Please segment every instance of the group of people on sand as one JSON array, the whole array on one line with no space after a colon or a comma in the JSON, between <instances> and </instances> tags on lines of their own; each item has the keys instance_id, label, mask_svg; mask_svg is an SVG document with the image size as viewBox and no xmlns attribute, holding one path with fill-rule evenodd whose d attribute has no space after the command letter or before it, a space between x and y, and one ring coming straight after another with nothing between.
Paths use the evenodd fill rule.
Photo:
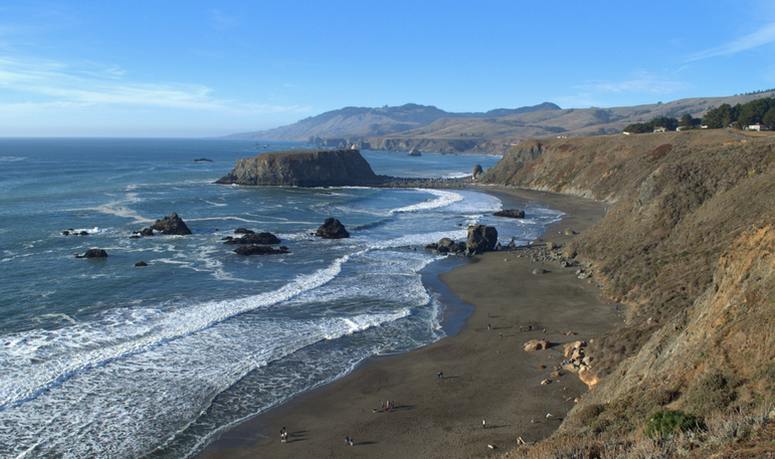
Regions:
<instances>
[{"instance_id":1,"label":"group of people on sand","mask_svg":"<svg viewBox=\"0 0 775 459\"><path fill-rule=\"evenodd\" d=\"M380 401L380 408L378 409L376 408L372 409L373 414L374 413L383 412L389 412L395 409L396 407L395 401L387 400L384 403Z\"/></svg>"},{"instance_id":2,"label":"group of people on sand","mask_svg":"<svg viewBox=\"0 0 775 459\"><path fill-rule=\"evenodd\" d=\"M288 442L289 434L287 429L284 425L280 431L280 440L283 444ZM346 445L350 446L354 446L355 444L353 438L349 436L345 436L344 440Z\"/></svg>"},{"instance_id":3,"label":"group of people on sand","mask_svg":"<svg viewBox=\"0 0 775 459\"><path fill-rule=\"evenodd\" d=\"M280 437L281 443L287 443L289 434L285 426L283 426L280 431Z\"/></svg>"}]
</instances>

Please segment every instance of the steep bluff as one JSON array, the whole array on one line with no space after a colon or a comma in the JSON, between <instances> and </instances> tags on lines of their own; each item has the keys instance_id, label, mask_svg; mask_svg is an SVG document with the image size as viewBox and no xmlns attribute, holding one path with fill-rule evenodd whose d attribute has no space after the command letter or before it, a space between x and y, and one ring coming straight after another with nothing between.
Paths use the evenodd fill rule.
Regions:
<instances>
[{"instance_id":1,"label":"steep bluff","mask_svg":"<svg viewBox=\"0 0 775 459\"><path fill-rule=\"evenodd\" d=\"M772 381L775 374L775 260L773 248L775 213L775 136L718 130L631 136L614 136L526 142L514 148L497 166L485 172L482 181L584 196L611 203L607 213L597 224L579 236L566 248L591 264L595 277L609 297L628 306L624 325L604 336L595 337L589 348L600 384L578 402L555 436L546 442L540 454L562 456L564 449L595 446L599 452L615 444L620 457L636 444L647 418L660 409L677 409L709 419L728 419L735 410L746 412L758 409L775 397Z\"/></svg>"},{"instance_id":2,"label":"steep bluff","mask_svg":"<svg viewBox=\"0 0 775 459\"><path fill-rule=\"evenodd\" d=\"M320 150L316 151L300 150L292 150L280 152L267 153L252 157L238 160L231 172L216 182L222 184L256 185L265 186L301 186L305 187L322 186L339 186L372 185L384 182L385 178L375 174L368 163L357 150Z\"/></svg>"}]
</instances>

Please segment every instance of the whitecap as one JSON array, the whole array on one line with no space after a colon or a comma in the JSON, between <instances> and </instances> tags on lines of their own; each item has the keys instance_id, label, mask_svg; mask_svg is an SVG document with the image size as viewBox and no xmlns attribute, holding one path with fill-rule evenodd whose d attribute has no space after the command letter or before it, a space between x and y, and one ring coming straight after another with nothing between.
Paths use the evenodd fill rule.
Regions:
<instances>
[{"instance_id":1,"label":"whitecap","mask_svg":"<svg viewBox=\"0 0 775 459\"><path fill-rule=\"evenodd\" d=\"M461 194L454 192L442 190L428 189L421 189L419 188L414 190L431 194L436 197L435 199L427 200L423 202L402 207L390 210L390 213L395 213L414 212L434 209L448 206L452 204L463 200L464 198Z\"/></svg>"}]
</instances>

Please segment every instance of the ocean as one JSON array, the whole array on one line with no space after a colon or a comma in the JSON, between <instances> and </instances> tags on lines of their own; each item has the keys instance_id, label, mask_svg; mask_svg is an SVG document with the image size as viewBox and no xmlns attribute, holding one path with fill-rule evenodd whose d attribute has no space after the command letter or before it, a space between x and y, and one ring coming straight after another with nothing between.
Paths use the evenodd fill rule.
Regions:
<instances>
[{"instance_id":1,"label":"ocean","mask_svg":"<svg viewBox=\"0 0 775 459\"><path fill-rule=\"evenodd\" d=\"M362 188L258 188L216 185L212 182L229 171L236 159L261 153L267 148L252 141L171 139L0 139L0 457L189 457L197 452L222 430L297 395L345 374L369 357L412 350L444 337L444 301L422 278L442 257L421 247L442 237L464 238L467 225L478 222L496 225L501 243L525 243L542 234L546 225L561 218L559 211L528 205L523 221L491 216L504 205L497 197L477 191ZM411 177L456 177L468 175L476 163L489 168L499 159L491 156L426 154L410 158L403 152L362 152L377 174ZM291 250L287 255L239 257L221 239L240 227L276 233ZM130 234L175 211L190 225L193 235L129 239ZM310 235L329 215L341 219L353 236L347 240L322 240ZM92 247L104 248L110 256L103 260L76 259L74 255ZM63 229L89 231L89 236L63 236ZM270 144L269 150L299 146L292 144ZM213 162L193 162L205 156ZM148 267L134 267L142 259Z\"/></svg>"}]
</instances>

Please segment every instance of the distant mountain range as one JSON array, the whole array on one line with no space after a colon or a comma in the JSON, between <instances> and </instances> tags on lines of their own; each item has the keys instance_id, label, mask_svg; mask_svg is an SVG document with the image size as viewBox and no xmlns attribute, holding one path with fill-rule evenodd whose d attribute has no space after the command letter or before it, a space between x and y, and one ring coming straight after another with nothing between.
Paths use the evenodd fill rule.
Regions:
<instances>
[{"instance_id":1,"label":"distant mountain range","mask_svg":"<svg viewBox=\"0 0 775 459\"><path fill-rule=\"evenodd\" d=\"M646 121L658 116L678 117L687 113L699 117L710 108L726 103L733 104L742 103L758 98L775 96L775 91L744 95L682 99L670 102L626 107L571 109L564 109L553 103L547 102L537 105L511 109L503 108L482 112L457 113L444 111L436 107L416 104L378 107L347 107L306 118L290 125L263 131L235 134L229 137L276 141L300 141L328 147L347 147L353 144L361 148L396 150L410 150L452 152L475 151L499 154L521 140L542 137L596 135L618 133L628 124Z\"/></svg>"}]
</instances>

